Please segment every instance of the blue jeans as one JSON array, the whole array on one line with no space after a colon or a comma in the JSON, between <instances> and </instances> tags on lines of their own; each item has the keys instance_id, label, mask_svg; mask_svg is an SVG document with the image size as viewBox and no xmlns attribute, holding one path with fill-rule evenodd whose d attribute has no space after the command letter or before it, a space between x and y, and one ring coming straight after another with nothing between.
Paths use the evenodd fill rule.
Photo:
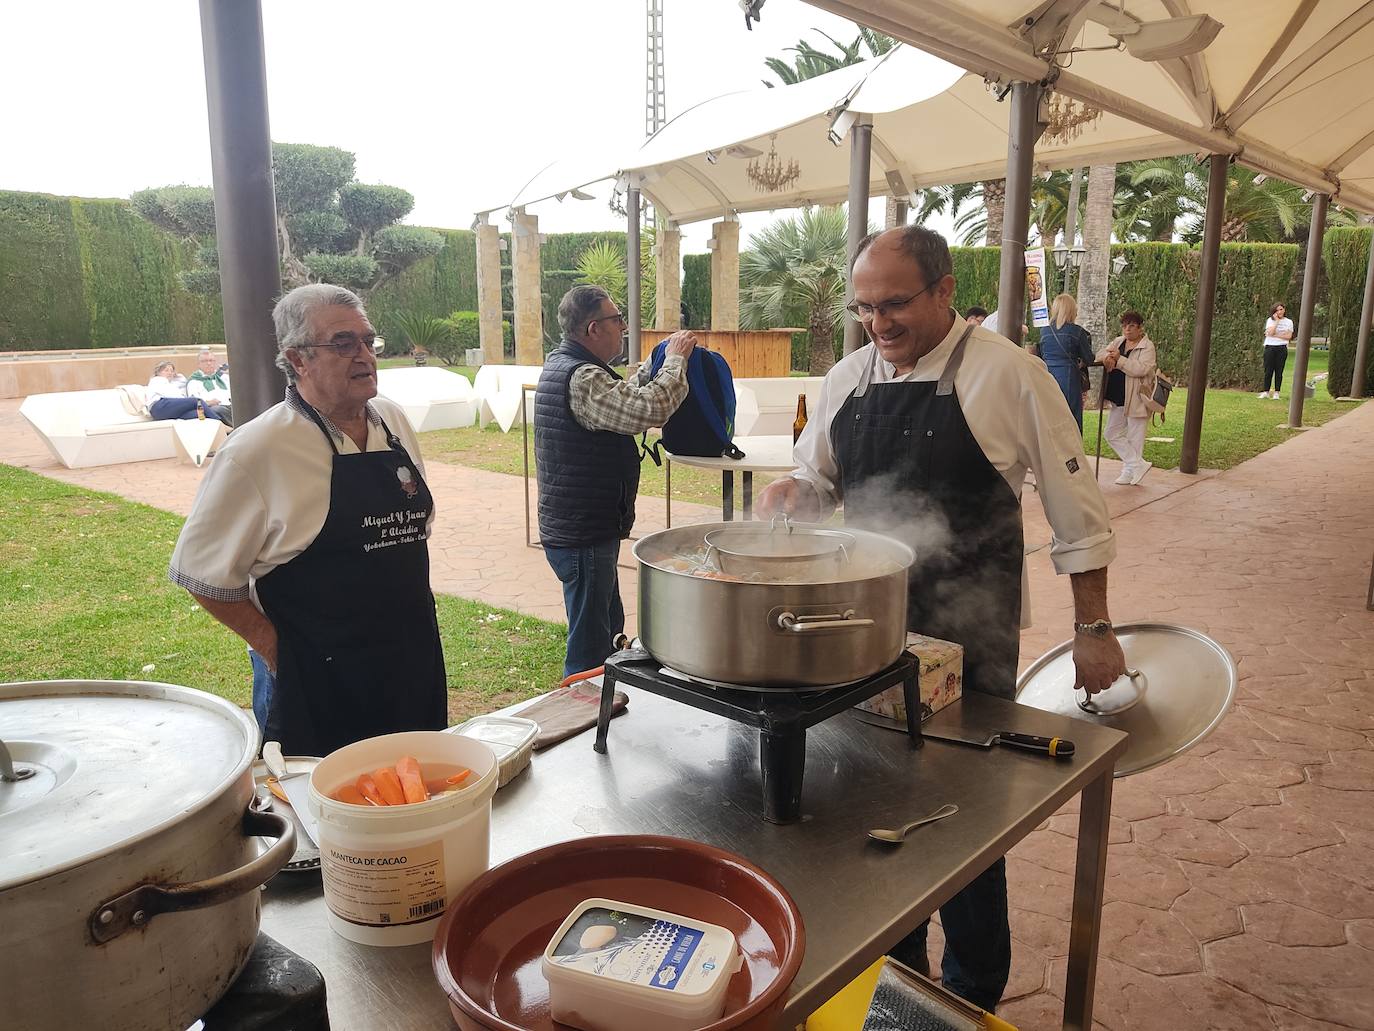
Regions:
<instances>
[{"instance_id":1,"label":"blue jeans","mask_svg":"<svg viewBox=\"0 0 1374 1031\"><path fill-rule=\"evenodd\" d=\"M941 982L951 991L987 1011L995 1011L1007 984L1010 970L1011 946L1008 913L1005 858L1000 858L939 910L946 943L941 968ZM890 954L900 962L921 971L926 970L927 921L894 947Z\"/></svg>"},{"instance_id":2,"label":"blue jeans","mask_svg":"<svg viewBox=\"0 0 1374 1031\"><path fill-rule=\"evenodd\" d=\"M621 542L615 540L578 547L545 547L546 558L562 584L569 629L564 671L565 676L600 666L613 651L613 638L624 631L624 611L619 591L617 563Z\"/></svg>"},{"instance_id":3,"label":"blue jeans","mask_svg":"<svg viewBox=\"0 0 1374 1031\"><path fill-rule=\"evenodd\" d=\"M1058 384L1078 425L1081 433L1083 420L1081 379L1078 366L1047 362L1047 368Z\"/></svg>"},{"instance_id":4,"label":"blue jeans","mask_svg":"<svg viewBox=\"0 0 1374 1031\"><path fill-rule=\"evenodd\" d=\"M271 671L263 658L250 647L248 651L253 674L252 693L252 705L254 716L262 733L266 734L269 705L276 681L275 674Z\"/></svg>"},{"instance_id":5,"label":"blue jeans","mask_svg":"<svg viewBox=\"0 0 1374 1031\"><path fill-rule=\"evenodd\" d=\"M149 408L149 415L155 420L197 419L197 409L204 408L206 418L227 422L228 418L216 407L205 406L198 398L158 398Z\"/></svg>"}]
</instances>

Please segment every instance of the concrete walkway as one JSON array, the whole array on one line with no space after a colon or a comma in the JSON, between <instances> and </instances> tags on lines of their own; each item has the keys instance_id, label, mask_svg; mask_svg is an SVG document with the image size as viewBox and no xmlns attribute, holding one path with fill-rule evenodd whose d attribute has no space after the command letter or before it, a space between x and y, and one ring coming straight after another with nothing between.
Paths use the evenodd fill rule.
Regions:
<instances>
[{"instance_id":1,"label":"concrete walkway","mask_svg":"<svg viewBox=\"0 0 1374 1031\"><path fill-rule=\"evenodd\" d=\"M1098 1025L1112 1030L1374 1028L1374 614L1365 610L1374 533L1374 405L1367 405L1223 474L1202 478L1155 470L1138 489L1112 485L1120 466L1104 459L1101 475L1121 550L1111 570L1111 610L1115 621L1162 620L1196 627L1224 644L1239 661L1239 701L1221 728L1201 746L1165 767L1117 782L1097 996ZM429 473L441 511L432 545L435 588L554 619L562 617L559 588L538 550L526 548L521 480L432 462ZM1024 1029L1058 1028L1067 948L1076 816L1072 805L1022 842L1008 859L1015 962L1002 1016ZM188 510L200 472L170 461L74 472L58 468L16 413L17 402L0 401L0 461L179 512ZM1068 582L1054 576L1046 548L1049 532L1032 490L1024 505L1034 624L1023 636L1023 664L1067 637L1072 615ZM641 533L661 526L662 500L641 501ZM713 518L712 508L674 504L674 520ZM633 572L622 571L627 609L635 599Z\"/></svg>"}]
</instances>

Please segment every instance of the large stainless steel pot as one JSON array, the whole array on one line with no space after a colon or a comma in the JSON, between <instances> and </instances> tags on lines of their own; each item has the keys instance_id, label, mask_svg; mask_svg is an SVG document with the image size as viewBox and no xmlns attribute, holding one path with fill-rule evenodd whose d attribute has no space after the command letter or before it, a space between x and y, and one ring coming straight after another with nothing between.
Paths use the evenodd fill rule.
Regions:
<instances>
[{"instance_id":1,"label":"large stainless steel pot","mask_svg":"<svg viewBox=\"0 0 1374 1031\"><path fill-rule=\"evenodd\" d=\"M641 538L632 550L639 564L639 637L645 648L665 666L702 679L749 686L815 688L846 684L877 673L895 661L905 644L908 570L915 557L909 546L880 534L845 527L854 540L842 570L831 575L784 582L752 583L694 575L683 568L696 555L707 567L705 535L723 529L761 534L786 533L763 523L710 523L672 528Z\"/></svg>"},{"instance_id":2,"label":"large stainless steel pot","mask_svg":"<svg viewBox=\"0 0 1374 1031\"><path fill-rule=\"evenodd\" d=\"M257 729L249 714L222 699L187 688L143 682L56 681L0 684L0 730L17 779L5 781L5 757L0 755L0 839L5 862L0 871L0 981L7 1025L35 1030L98 1026L103 1031L184 1030L216 1002L243 968L259 931L259 887L288 861L294 848L294 827L279 815L251 811ZM264 852L258 837L277 838Z\"/></svg>"}]
</instances>

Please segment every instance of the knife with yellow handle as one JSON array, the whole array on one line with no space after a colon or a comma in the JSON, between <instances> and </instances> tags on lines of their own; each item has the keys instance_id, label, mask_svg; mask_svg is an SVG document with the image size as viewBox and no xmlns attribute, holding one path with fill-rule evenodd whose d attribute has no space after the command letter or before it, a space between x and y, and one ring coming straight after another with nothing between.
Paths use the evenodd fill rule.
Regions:
<instances>
[{"instance_id":1,"label":"knife with yellow handle","mask_svg":"<svg viewBox=\"0 0 1374 1031\"><path fill-rule=\"evenodd\" d=\"M987 733L977 732L963 732L942 727L934 728L923 723L922 736L926 738L970 745L986 749L999 744L1061 759L1072 757L1076 749L1073 741L1058 737L1048 737L1009 731ZM906 733L906 723L877 714L858 709L852 711L854 716L863 722Z\"/></svg>"}]
</instances>

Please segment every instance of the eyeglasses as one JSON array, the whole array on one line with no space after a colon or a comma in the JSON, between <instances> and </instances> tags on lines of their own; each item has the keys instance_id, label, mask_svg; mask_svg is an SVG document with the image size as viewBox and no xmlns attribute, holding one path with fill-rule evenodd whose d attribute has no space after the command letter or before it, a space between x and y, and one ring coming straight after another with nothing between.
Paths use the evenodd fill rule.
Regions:
<instances>
[{"instance_id":1,"label":"eyeglasses","mask_svg":"<svg viewBox=\"0 0 1374 1031\"><path fill-rule=\"evenodd\" d=\"M849 303L845 307L855 319L864 324L871 323L876 315L886 318L899 314L906 309L909 304L938 284L938 280L922 290L905 299L895 300L888 300L875 305L858 302Z\"/></svg>"},{"instance_id":2,"label":"eyeglasses","mask_svg":"<svg viewBox=\"0 0 1374 1031\"><path fill-rule=\"evenodd\" d=\"M351 358L356 356L362 348L366 347L369 352L373 349L375 335L362 337L349 333L347 334L339 334L337 338L331 342L305 345L307 347L332 350L338 356L344 358Z\"/></svg>"},{"instance_id":3,"label":"eyeglasses","mask_svg":"<svg viewBox=\"0 0 1374 1031\"><path fill-rule=\"evenodd\" d=\"M598 322L613 320L617 320L620 322L622 329L627 326L628 319L624 314L618 313L611 315L605 316L590 320L588 324L589 326Z\"/></svg>"}]
</instances>

